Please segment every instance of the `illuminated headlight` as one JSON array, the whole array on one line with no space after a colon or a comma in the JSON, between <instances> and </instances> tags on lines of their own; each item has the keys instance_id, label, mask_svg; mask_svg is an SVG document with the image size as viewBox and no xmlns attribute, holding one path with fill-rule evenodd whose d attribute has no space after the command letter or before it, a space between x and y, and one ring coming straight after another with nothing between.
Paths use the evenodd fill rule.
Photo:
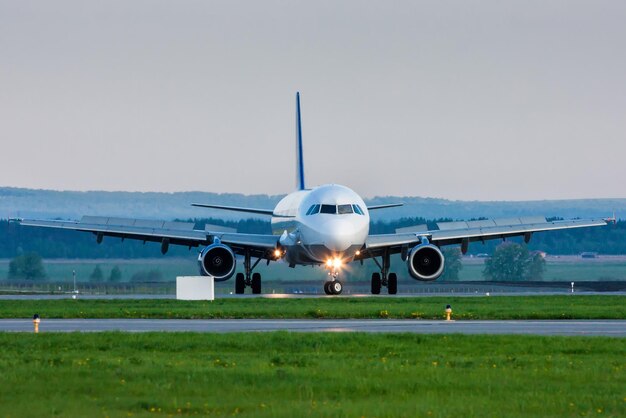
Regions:
<instances>
[{"instance_id":1,"label":"illuminated headlight","mask_svg":"<svg viewBox=\"0 0 626 418\"><path fill-rule=\"evenodd\" d=\"M326 265L328 268L332 268L337 269L341 268L343 263L341 259L339 258L330 258L326 261Z\"/></svg>"},{"instance_id":2,"label":"illuminated headlight","mask_svg":"<svg viewBox=\"0 0 626 418\"><path fill-rule=\"evenodd\" d=\"M282 254L282 253L279 249L275 249L273 253L274 257L277 259L281 258Z\"/></svg>"}]
</instances>

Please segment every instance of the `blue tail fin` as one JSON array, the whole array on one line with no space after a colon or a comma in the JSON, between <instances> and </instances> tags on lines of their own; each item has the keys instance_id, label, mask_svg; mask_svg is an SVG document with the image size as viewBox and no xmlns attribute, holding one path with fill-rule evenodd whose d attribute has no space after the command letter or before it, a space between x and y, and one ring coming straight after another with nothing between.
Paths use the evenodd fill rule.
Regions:
<instances>
[{"instance_id":1,"label":"blue tail fin","mask_svg":"<svg viewBox=\"0 0 626 418\"><path fill-rule=\"evenodd\" d=\"M296 155L297 159L296 164L296 185L298 190L305 190L304 170L302 140L301 116L300 105L300 96L298 91L296 97Z\"/></svg>"}]
</instances>

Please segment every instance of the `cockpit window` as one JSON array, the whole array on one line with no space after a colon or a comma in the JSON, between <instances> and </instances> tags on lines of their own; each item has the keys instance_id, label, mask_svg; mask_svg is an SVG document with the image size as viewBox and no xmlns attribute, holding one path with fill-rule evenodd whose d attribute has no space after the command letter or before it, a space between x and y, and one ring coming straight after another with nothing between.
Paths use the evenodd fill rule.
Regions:
<instances>
[{"instance_id":1,"label":"cockpit window","mask_svg":"<svg viewBox=\"0 0 626 418\"><path fill-rule=\"evenodd\" d=\"M311 205L306 213L307 216L314 215L318 213L329 214L350 214L355 213L361 215L365 215L362 209L359 205L353 204L331 205L325 204L315 204Z\"/></svg>"},{"instance_id":2,"label":"cockpit window","mask_svg":"<svg viewBox=\"0 0 626 418\"><path fill-rule=\"evenodd\" d=\"M338 205L338 214L346 214L353 213L353 210L352 205L348 204L343 204L345 205Z\"/></svg>"},{"instance_id":3,"label":"cockpit window","mask_svg":"<svg viewBox=\"0 0 626 418\"><path fill-rule=\"evenodd\" d=\"M321 207L320 213L329 214L336 214L337 210L337 207L334 205L328 205L322 204Z\"/></svg>"},{"instance_id":4,"label":"cockpit window","mask_svg":"<svg viewBox=\"0 0 626 418\"><path fill-rule=\"evenodd\" d=\"M364 215L364 213L360 206L355 204L351 206L354 210L354 212L360 215Z\"/></svg>"},{"instance_id":5,"label":"cockpit window","mask_svg":"<svg viewBox=\"0 0 626 418\"><path fill-rule=\"evenodd\" d=\"M311 206L307 212L306 215L311 215L315 214L319 212L320 206L319 204L315 204Z\"/></svg>"}]
</instances>

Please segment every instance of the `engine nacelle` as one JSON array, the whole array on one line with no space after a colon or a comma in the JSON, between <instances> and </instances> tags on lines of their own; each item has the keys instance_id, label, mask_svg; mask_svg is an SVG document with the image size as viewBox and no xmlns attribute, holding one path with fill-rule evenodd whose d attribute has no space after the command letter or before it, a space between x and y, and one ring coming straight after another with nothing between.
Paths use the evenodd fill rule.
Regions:
<instances>
[{"instance_id":1,"label":"engine nacelle","mask_svg":"<svg viewBox=\"0 0 626 418\"><path fill-rule=\"evenodd\" d=\"M437 246L430 244L421 244L412 248L408 256L407 261L409 273L414 279L422 281L432 281L440 277L443 272L445 261L444 256Z\"/></svg>"},{"instance_id":2,"label":"engine nacelle","mask_svg":"<svg viewBox=\"0 0 626 418\"><path fill-rule=\"evenodd\" d=\"M213 277L215 281L224 281L229 279L234 274L236 266L236 257L232 250L227 246L218 242L217 242L204 248L200 253L198 258L198 262L201 275Z\"/></svg>"}]
</instances>

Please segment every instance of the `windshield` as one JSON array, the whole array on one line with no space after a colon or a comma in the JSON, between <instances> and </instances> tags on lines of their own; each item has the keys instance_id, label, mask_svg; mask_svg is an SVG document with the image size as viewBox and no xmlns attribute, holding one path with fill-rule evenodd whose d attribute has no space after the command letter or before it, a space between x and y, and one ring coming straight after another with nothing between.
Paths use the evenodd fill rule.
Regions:
<instances>
[{"instance_id":1,"label":"windshield","mask_svg":"<svg viewBox=\"0 0 626 418\"><path fill-rule=\"evenodd\" d=\"M348 204L344 204L346 205L338 205L338 214L346 214L353 213L353 210L352 205Z\"/></svg>"},{"instance_id":2,"label":"windshield","mask_svg":"<svg viewBox=\"0 0 626 418\"><path fill-rule=\"evenodd\" d=\"M314 215L319 213L326 214L337 214L342 215L347 214L351 214L355 213L359 215L365 215L362 209L359 205L355 204L327 205L329 204L312 204L306 212L306 216Z\"/></svg>"},{"instance_id":3,"label":"windshield","mask_svg":"<svg viewBox=\"0 0 626 418\"><path fill-rule=\"evenodd\" d=\"M322 204L321 207L320 213L329 214L336 214L337 210L337 207L334 205L328 205Z\"/></svg>"}]
</instances>

